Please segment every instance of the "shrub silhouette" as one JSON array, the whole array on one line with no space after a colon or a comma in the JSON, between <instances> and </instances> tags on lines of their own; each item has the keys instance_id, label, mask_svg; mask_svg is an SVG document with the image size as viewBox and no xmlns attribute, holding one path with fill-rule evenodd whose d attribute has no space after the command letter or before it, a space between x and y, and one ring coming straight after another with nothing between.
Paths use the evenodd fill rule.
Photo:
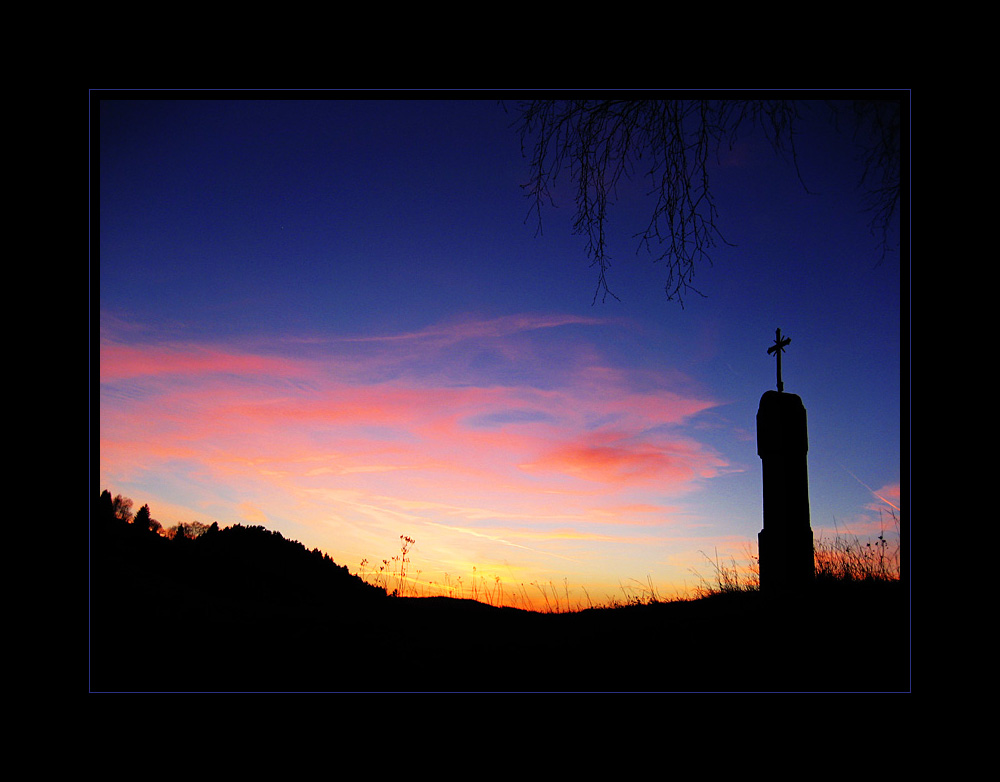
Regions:
<instances>
[{"instance_id":1,"label":"shrub silhouette","mask_svg":"<svg viewBox=\"0 0 1000 782\"><path fill-rule=\"evenodd\" d=\"M542 691L907 689L910 670L903 665L885 672L874 687L865 685L872 635L832 631L842 622L882 607L881 658L908 661L908 614L899 581L872 584L875 589L824 590L807 604L770 603L759 591L732 591L698 600L637 601L623 606L541 613L452 598L388 598L385 589L370 585L323 553L261 526L208 526L203 535L178 544L151 531L143 533L116 514L115 499L106 491L97 500L91 523L90 682L93 691ZM636 655L656 660L656 665L634 665L627 661Z\"/></svg>"}]
</instances>

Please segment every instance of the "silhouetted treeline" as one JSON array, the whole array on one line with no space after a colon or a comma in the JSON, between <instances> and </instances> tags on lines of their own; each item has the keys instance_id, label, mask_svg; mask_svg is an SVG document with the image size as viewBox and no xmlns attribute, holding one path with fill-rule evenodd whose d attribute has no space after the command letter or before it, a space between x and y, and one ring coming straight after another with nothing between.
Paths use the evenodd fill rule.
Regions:
<instances>
[{"instance_id":1,"label":"silhouetted treeline","mask_svg":"<svg viewBox=\"0 0 1000 782\"><path fill-rule=\"evenodd\" d=\"M448 598L394 598L355 577L325 554L259 526L200 525L166 538L145 507L133 514L130 500L103 492L90 519L90 690L97 691L559 691L906 690L909 684L908 615L898 609L899 584L854 585L856 589L814 592L806 600L773 602L761 593L725 594L703 600L587 610L571 614L544 614Z\"/></svg>"},{"instance_id":2,"label":"silhouetted treeline","mask_svg":"<svg viewBox=\"0 0 1000 782\"><path fill-rule=\"evenodd\" d=\"M320 626L320 637L330 636L332 627L375 603L387 602L385 591L366 583L324 553L259 526L236 525L220 529L218 524L179 527L167 538L157 525L150 525L147 505L133 515L130 500L103 491L91 516L90 557L90 673L92 690L139 690L274 689L279 670L294 670L294 661L284 659L285 651L302 645L295 638ZM300 685L307 689L322 688L308 679Z\"/></svg>"},{"instance_id":3,"label":"silhouetted treeline","mask_svg":"<svg viewBox=\"0 0 1000 782\"><path fill-rule=\"evenodd\" d=\"M281 533L258 526L235 525L220 529L219 524L180 527L178 532L167 539L151 526L148 506L144 505L134 517L128 511L132 501L120 497L112 499L108 490L100 495L93 525L92 560L106 566L135 570L141 562L144 581L156 577L163 585L178 577L185 578L183 590L209 589L238 598L263 597L311 603L384 596L384 591L366 583L317 548L309 550L299 542L284 538Z\"/></svg>"}]
</instances>

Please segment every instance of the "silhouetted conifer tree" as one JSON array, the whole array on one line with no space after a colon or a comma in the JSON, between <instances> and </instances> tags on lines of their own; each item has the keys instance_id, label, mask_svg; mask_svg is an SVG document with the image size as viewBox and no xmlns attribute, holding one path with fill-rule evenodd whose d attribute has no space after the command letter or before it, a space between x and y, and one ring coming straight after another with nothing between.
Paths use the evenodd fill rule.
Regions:
<instances>
[{"instance_id":1,"label":"silhouetted conifer tree","mask_svg":"<svg viewBox=\"0 0 1000 782\"><path fill-rule=\"evenodd\" d=\"M108 490L104 490L99 497L96 516L97 522L107 525L114 517L114 502Z\"/></svg>"},{"instance_id":2,"label":"silhouetted conifer tree","mask_svg":"<svg viewBox=\"0 0 1000 782\"><path fill-rule=\"evenodd\" d=\"M144 504L135 515L133 522L133 525L137 531L148 532L150 529L151 516L148 504Z\"/></svg>"}]
</instances>

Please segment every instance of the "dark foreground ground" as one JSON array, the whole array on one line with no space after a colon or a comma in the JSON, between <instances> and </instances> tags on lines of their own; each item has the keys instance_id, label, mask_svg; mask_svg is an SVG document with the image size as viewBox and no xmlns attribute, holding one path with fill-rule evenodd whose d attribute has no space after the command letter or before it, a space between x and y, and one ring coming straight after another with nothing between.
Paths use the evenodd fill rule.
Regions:
<instances>
[{"instance_id":1,"label":"dark foreground ground","mask_svg":"<svg viewBox=\"0 0 1000 782\"><path fill-rule=\"evenodd\" d=\"M564 692L910 691L910 628L908 599L899 584L832 584L793 599L776 599L757 593L720 595L696 601L589 610L570 614L539 614L444 598L374 598L369 594L304 594L302 589L230 588L199 571L170 567L127 548L92 560L89 666L91 692L151 691L217 692L528 691Z\"/></svg>"}]
</instances>

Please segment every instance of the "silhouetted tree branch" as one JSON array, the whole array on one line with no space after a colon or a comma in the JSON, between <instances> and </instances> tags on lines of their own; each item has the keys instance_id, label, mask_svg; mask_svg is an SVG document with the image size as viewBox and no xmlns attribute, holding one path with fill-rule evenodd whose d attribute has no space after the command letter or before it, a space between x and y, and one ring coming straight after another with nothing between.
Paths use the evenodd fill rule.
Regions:
<instances>
[{"instance_id":1,"label":"silhouetted tree branch","mask_svg":"<svg viewBox=\"0 0 1000 782\"><path fill-rule=\"evenodd\" d=\"M535 214L540 232L542 205L553 202L551 188L565 168L575 184L574 232L586 237L587 254L599 271L594 299L616 297L607 284L611 261L607 233L609 207L617 198L622 179L648 178L655 203L647 228L636 234L640 244L666 265L666 298L682 303L689 292L699 293L692 283L696 268L703 262L711 263L710 250L724 238L717 225L718 211L710 183L710 163L724 145L733 146L740 132L758 128L776 151L789 156L797 168L796 128L802 103L784 100L535 100L516 103L517 118L514 125L520 134L523 155L530 145L530 180L523 186L533 203L528 215ZM862 186L866 189L874 233L881 231L883 252L899 199L899 101L856 101L849 105L856 121L855 138L864 145ZM826 102L837 116L846 110L840 103Z\"/></svg>"},{"instance_id":2,"label":"silhouetted tree branch","mask_svg":"<svg viewBox=\"0 0 1000 782\"><path fill-rule=\"evenodd\" d=\"M126 523L131 523L133 515L132 513L133 501L129 498L119 494L114 497L113 504L113 509L115 517L119 520Z\"/></svg>"},{"instance_id":3,"label":"silhouetted tree branch","mask_svg":"<svg viewBox=\"0 0 1000 782\"><path fill-rule=\"evenodd\" d=\"M850 112L855 126L854 137L861 147L863 170L859 183L866 201L866 208L872 215L870 226L872 234L878 238L883 257L891 248L890 229L899 207L901 184L901 130L900 103L895 101L857 100L851 103ZM834 103L834 111L843 114L846 110Z\"/></svg>"},{"instance_id":4,"label":"silhouetted tree branch","mask_svg":"<svg viewBox=\"0 0 1000 782\"><path fill-rule=\"evenodd\" d=\"M176 541L191 540L199 538L210 530L211 526L198 521L194 521L189 523L181 522L167 529L166 537ZM216 521L211 525L218 529Z\"/></svg>"}]
</instances>

